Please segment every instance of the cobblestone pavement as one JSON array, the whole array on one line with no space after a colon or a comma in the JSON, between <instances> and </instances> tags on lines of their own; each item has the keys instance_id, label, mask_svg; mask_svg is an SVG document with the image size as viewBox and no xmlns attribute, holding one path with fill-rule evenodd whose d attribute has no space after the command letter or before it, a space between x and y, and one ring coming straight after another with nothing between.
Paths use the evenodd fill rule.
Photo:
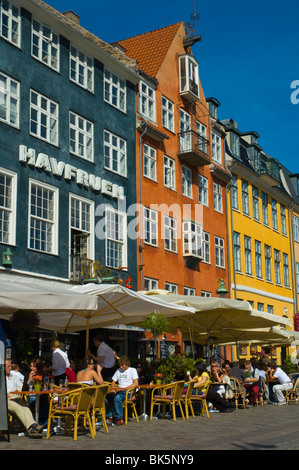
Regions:
<instances>
[{"instance_id":1,"label":"cobblestone pavement","mask_svg":"<svg viewBox=\"0 0 299 470\"><path fill-rule=\"evenodd\" d=\"M74 442L72 436L52 435L48 441L45 436L39 440L34 440L27 437L20 437L16 434L10 434L10 442L5 441L5 434L0 441L0 450L99 450L104 451L101 455L113 455L113 451L121 455L121 451L130 451L145 450L155 453L164 454L168 451L189 451L190 455L197 450L299 450L299 406L292 404L287 406L280 406L266 405L244 410L240 409L230 413L211 413L210 418L199 416L184 421L179 417L175 423L170 419L143 420L138 423L134 420L130 420L127 426L109 426L109 434L106 434L102 427L98 429L96 437L92 439L89 434L79 434L77 442ZM134 451L132 455L139 455Z\"/></svg>"}]
</instances>

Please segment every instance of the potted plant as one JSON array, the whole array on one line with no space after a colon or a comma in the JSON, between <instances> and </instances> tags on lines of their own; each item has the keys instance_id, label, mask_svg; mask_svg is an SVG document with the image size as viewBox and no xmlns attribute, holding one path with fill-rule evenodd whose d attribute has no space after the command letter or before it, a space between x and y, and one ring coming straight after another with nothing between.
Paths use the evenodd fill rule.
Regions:
<instances>
[{"instance_id":1,"label":"potted plant","mask_svg":"<svg viewBox=\"0 0 299 470\"><path fill-rule=\"evenodd\" d=\"M169 322L165 319L164 315L159 313L153 312L146 317L142 323L142 327L146 330L152 332L155 341L155 345L154 362L158 355L157 352L157 336L167 331L169 327Z\"/></svg>"},{"instance_id":2,"label":"potted plant","mask_svg":"<svg viewBox=\"0 0 299 470\"><path fill-rule=\"evenodd\" d=\"M37 391L41 391L42 382L43 380L42 376L38 375L34 376L33 380L34 390Z\"/></svg>"},{"instance_id":3,"label":"potted plant","mask_svg":"<svg viewBox=\"0 0 299 470\"><path fill-rule=\"evenodd\" d=\"M161 385L162 384L163 374L162 374L158 372L158 373L155 374L155 381L157 385Z\"/></svg>"}]
</instances>

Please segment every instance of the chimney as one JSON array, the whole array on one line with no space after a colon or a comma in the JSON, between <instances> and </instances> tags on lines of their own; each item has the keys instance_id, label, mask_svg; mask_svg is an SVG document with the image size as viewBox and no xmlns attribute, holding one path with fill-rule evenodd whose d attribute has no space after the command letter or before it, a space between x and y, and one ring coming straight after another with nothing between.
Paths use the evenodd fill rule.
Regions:
<instances>
[{"instance_id":1,"label":"chimney","mask_svg":"<svg viewBox=\"0 0 299 470\"><path fill-rule=\"evenodd\" d=\"M74 12L70 10L69 11L63 12L63 16L64 15L69 19L71 20L78 25L80 25L80 16L78 15Z\"/></svg>"}]
</instances>

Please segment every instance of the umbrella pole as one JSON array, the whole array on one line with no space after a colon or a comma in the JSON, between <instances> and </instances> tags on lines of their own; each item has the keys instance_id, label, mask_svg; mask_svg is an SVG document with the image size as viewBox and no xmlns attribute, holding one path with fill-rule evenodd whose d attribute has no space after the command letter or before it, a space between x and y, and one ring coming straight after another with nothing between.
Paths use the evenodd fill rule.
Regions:
<instances>
[{"instance_id":1,"label":"umbrella pole","mask_svg":"<svg viewBox=\"0 0 299 470\"><path fill-rule=\"evenodd\" d=\"M90 320L88 316L86 319L86 352L89 348L89 320Z\"/></svg>"}]
</instances>

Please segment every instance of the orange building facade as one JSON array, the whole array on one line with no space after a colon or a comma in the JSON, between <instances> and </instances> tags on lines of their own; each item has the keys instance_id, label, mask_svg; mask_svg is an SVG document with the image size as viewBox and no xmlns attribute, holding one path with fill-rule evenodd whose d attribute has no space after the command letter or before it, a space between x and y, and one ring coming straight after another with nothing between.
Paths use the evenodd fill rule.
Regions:
<instances>
[{"instance_id":1,"label":"orange building facade","mask_svg":"<svg viewBox=\"0 0 299 470\"><path fill-rule=\"evenodd\" d=\"M200 38L187 38L184 23L179 23L115 43L129 56L138 62L140 80L136 103L137 107L137 200L140 205L139 244L138 254L139 262L138 290L166 289L178 294L184 294L215 297L222 279L228 288L228 269L226 203L226 186L231 177L225 167L224 152L224 129L217 117L218 102L214 98L206 101L199 77L199 66L191 51L191 45Z\"/></svg>"}]
</instances>

